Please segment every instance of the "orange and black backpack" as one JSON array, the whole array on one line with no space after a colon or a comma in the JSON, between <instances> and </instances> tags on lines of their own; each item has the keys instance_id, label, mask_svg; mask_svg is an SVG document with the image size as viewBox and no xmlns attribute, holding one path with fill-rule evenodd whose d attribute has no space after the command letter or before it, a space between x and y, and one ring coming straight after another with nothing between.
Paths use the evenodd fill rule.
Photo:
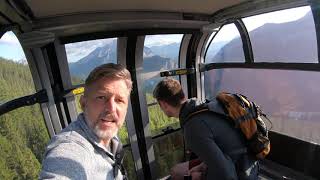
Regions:
<instances>
[{"instance_id":1,"label":"orange and black backpack","mask_svg":"<svg viewBox=\"0 0 320 180\"><path fill-rule=\"evenodd\" d=\"M265 123L263 119L269 120L270 124L272 123L267 117L262 111L258 105L253 102L248 100L246 96L239 94L233 94L225 92L220 92L215 98L224 110L224 113L219 112L214 108L215 106L210 105L210 101L207 102L200 106L186 117L186 120L199 113L206 111L211 111L219 114L225 116L228 121L231 121L235 128L239 128L245 137L247 141L247 149L249 153L253 153L258 159L262 159L269 154L270 150L270 141L268 137L268 130Z\"/></svg>"}]
</instances>

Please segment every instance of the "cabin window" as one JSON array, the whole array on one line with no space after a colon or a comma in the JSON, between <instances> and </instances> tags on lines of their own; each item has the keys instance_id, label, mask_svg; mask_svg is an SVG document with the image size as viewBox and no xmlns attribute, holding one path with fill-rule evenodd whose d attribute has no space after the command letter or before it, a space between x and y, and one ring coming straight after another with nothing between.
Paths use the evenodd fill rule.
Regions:
<instances>
[{"instance_id":1,"label":"cabin window","mask_svg":"<svg viewBox=\"0 0 320 180\"><path fill-rule=\"evenodd\" d=\"M244 62L245 60L243 49L243 46L239 31L238 30L234 23L228 24L223 26L216 35L213 35L212 38L211 42L207 50L205 58L205 63L218 63L239 62Z\"/></svg>"},{"instance_id":2,"label":"cabin window","mask_svg":"<svg viewBox=\"0 0 320 180\"><path fill-rule=\"evenodd\" d=\"M278 132L287 135L310 142L320 143L320 115L319 111L320 103L318 99L320 92L320 87L317 85L320 78L320 74L317 72L301 71L254 69L233 69L218 69L205 72L205 93L207 99L212 99L219 91L225 91L244 94L250 99L256 102L270 118L273 126L272 131Z\"/></svg>"},{"instance_id":3,"label":"cabin window","mask_svg":"<svg viewBox=\"0 0 320 180\"><path fill-rule=\"evenodd\" d=\"M160 75L160 71L170 70L179 68L179 54L180 46L183 35L179 34L175 34L171 35L151 35L145 37L145 41L143 55L143 76L144 80L143 89L146 95L148 106L148 111L152 136L154 137L165 132L165 129L176 129L180 127L179 122L177 118L169 118L161 111L160 107L152 95L154 89L158 82L163 79ZM183 141L180 133L177 132L154 139L154 146L156 162L159 168L159 172L158 173L159 177L163 177L169 174L171 167L182 160L183 154ZM175 78L179 81L179 77L172 77Z\"/></svg>"},{"instance_id":4,"label":"cabin window","mask_svg":"<svg viewBox=\"0 0 320 180\"><path fill-rule=\"evenodd\" d=\"M302 63L318 63L317 41L314 22L312 12L309 6L289 9L244 18L243 21L249 33L255 62L279 62Z\"/></svg>"},{"instance_id":5,"label":"cabin window","mask_svg":"<svg viewBox=\"0 0 320 180\"><path fill-rule=\"evenodd\" d=\"M149 115L151 126L152 135L156 135L162 132L162 129L170 125L175 128L179 127L178 120L173 118L167 118L165 114L161 111L159 106L156 102L152 95L154 89L158 82L164 79L160 75L161 70L162 71L180 68L179 67L179 52L181 40L183 35L149 35L151 36L146 36L145 41L143 55L143 79L144 77L143 91L145 92L147 99ZM178 79L179 81L178 77L172 77Z\"/></svg>"},{"instance_id":6,"label":"cabin window","mask_svg":"<svg viewBox=\"0 0 320 180\"><path fill-rule=\"evenodd\" d=\"M110 38L106 39L101 39L65 44L65 46L69 67L72 83L74 85L82 84L90 72L96 67L102 64L109 63L117 63L117 38Z\"/></svg>"},{"instance_id":7,"label":"cabin window","mask_svg":"<svg viewBox=\"0 0 320 180\"><path fill-rule=\"evenodd\" d=\"M49 140L49 134L47 130L42 112L39 104L35 104L35 105L23 107L4 114L0 116L0 179L38 179L38 175L41 169L41 164L46 146ZM33 94L36 92L32 76L30 71L29 66L20 43L13 32L7 32L0 40L0 104L13 100L17 98Z\"/></svg>"}]
</instances>

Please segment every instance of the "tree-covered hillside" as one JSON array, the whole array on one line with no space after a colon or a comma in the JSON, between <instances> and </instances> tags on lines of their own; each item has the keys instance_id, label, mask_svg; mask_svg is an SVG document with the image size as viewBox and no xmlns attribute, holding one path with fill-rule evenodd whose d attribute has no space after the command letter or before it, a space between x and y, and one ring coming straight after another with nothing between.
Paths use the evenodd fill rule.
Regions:
<instances>
[{"instance_id":1,"label":"tree-covered hillside","mask_svg":"<svg viewBox=\"0 0 320 180\"><path fill-rule=\"evenodd\" d=\"M39 105L36 105L27 107L20 108L0 116L0 179L37 179L41 167L41 163L46 145L49 139L49 136L47 132ZM0 58L0 104L16 98L34 93L35 91L30 71L28 66Z\"/></svg>"}]
</instances>

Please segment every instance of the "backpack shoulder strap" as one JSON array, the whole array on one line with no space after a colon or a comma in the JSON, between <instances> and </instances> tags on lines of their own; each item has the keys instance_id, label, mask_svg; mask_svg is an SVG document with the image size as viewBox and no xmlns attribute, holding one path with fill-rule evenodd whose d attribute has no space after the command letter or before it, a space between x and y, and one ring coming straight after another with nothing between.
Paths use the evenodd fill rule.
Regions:
<instances>
[{"instance_id":1,"label":"backpack shoulder strap","mask_svg":"<svg viewBox=\"0 0 320 180\"><path fill-rule=\"evenodd\" d=\"M116 150L115 157L115 163L113 165L113 169L114 177L116 178L118 175L118 171L119 169L122 174L125 180L126 178L127 180L127 175L125 169L122 164L124 156L124 152L123 147L121 142L119 142L119 143Z\"/></svg>"},{"instance_id":2,"label":"backpack shoulder strap","mask_svg":"<svg viewBox=\"0 0 320 180\"><path fill-rule=\"evenodd\" d=\"M210 111L221 115L228 116L227 113L226 109L225 108L218 99L214 99L214 100L208 102L207 105L208 110L210 110Z\"/></svg>"},{"instance_id":3,"label":"backpack shoulder strap","mask_svg":"<svg viewBox=\"0 0 320 180\"><path fill-rule=\"evenodd\" d=\"M193 116L202 112L209 111L209 109L207 108L203 108L205 109L202 109L195 111L191 113L185 118L185 122L191 118Z\"/></svg>"},{"instance_id":4,"label":"backpack shoulder strap","mask_svg":"<svg viewBox=\"0 0 320 180\"><path fill-rule=\"evenodd\" d=\"M224 110L222 105L217 100L213 100L211 101L207 101L206 103L202 104L196 108L196 110L190 113L184 120L185 123L192 117L195 115L199 114L203 112L209 111L214 113L218 115L222 115L222 116L226 117L227 115Z\"/></svg>"}]
</instances>

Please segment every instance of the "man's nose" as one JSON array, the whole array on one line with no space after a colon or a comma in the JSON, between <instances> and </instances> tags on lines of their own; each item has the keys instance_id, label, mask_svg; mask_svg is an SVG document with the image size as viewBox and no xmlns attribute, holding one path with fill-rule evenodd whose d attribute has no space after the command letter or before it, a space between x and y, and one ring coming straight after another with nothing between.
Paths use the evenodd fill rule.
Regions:
<instances>
[{"instance_id":1,"label":"man's nose","mask_svg":"<svg viewBox=\"0 0 320 180\"><path fill-rule=\"evenodd\" d=\"M105 106L106 110L110 112L114 112L116 108L116 103L114 98L110 98L106 101Z\"/></svg>"}]
</instances>

